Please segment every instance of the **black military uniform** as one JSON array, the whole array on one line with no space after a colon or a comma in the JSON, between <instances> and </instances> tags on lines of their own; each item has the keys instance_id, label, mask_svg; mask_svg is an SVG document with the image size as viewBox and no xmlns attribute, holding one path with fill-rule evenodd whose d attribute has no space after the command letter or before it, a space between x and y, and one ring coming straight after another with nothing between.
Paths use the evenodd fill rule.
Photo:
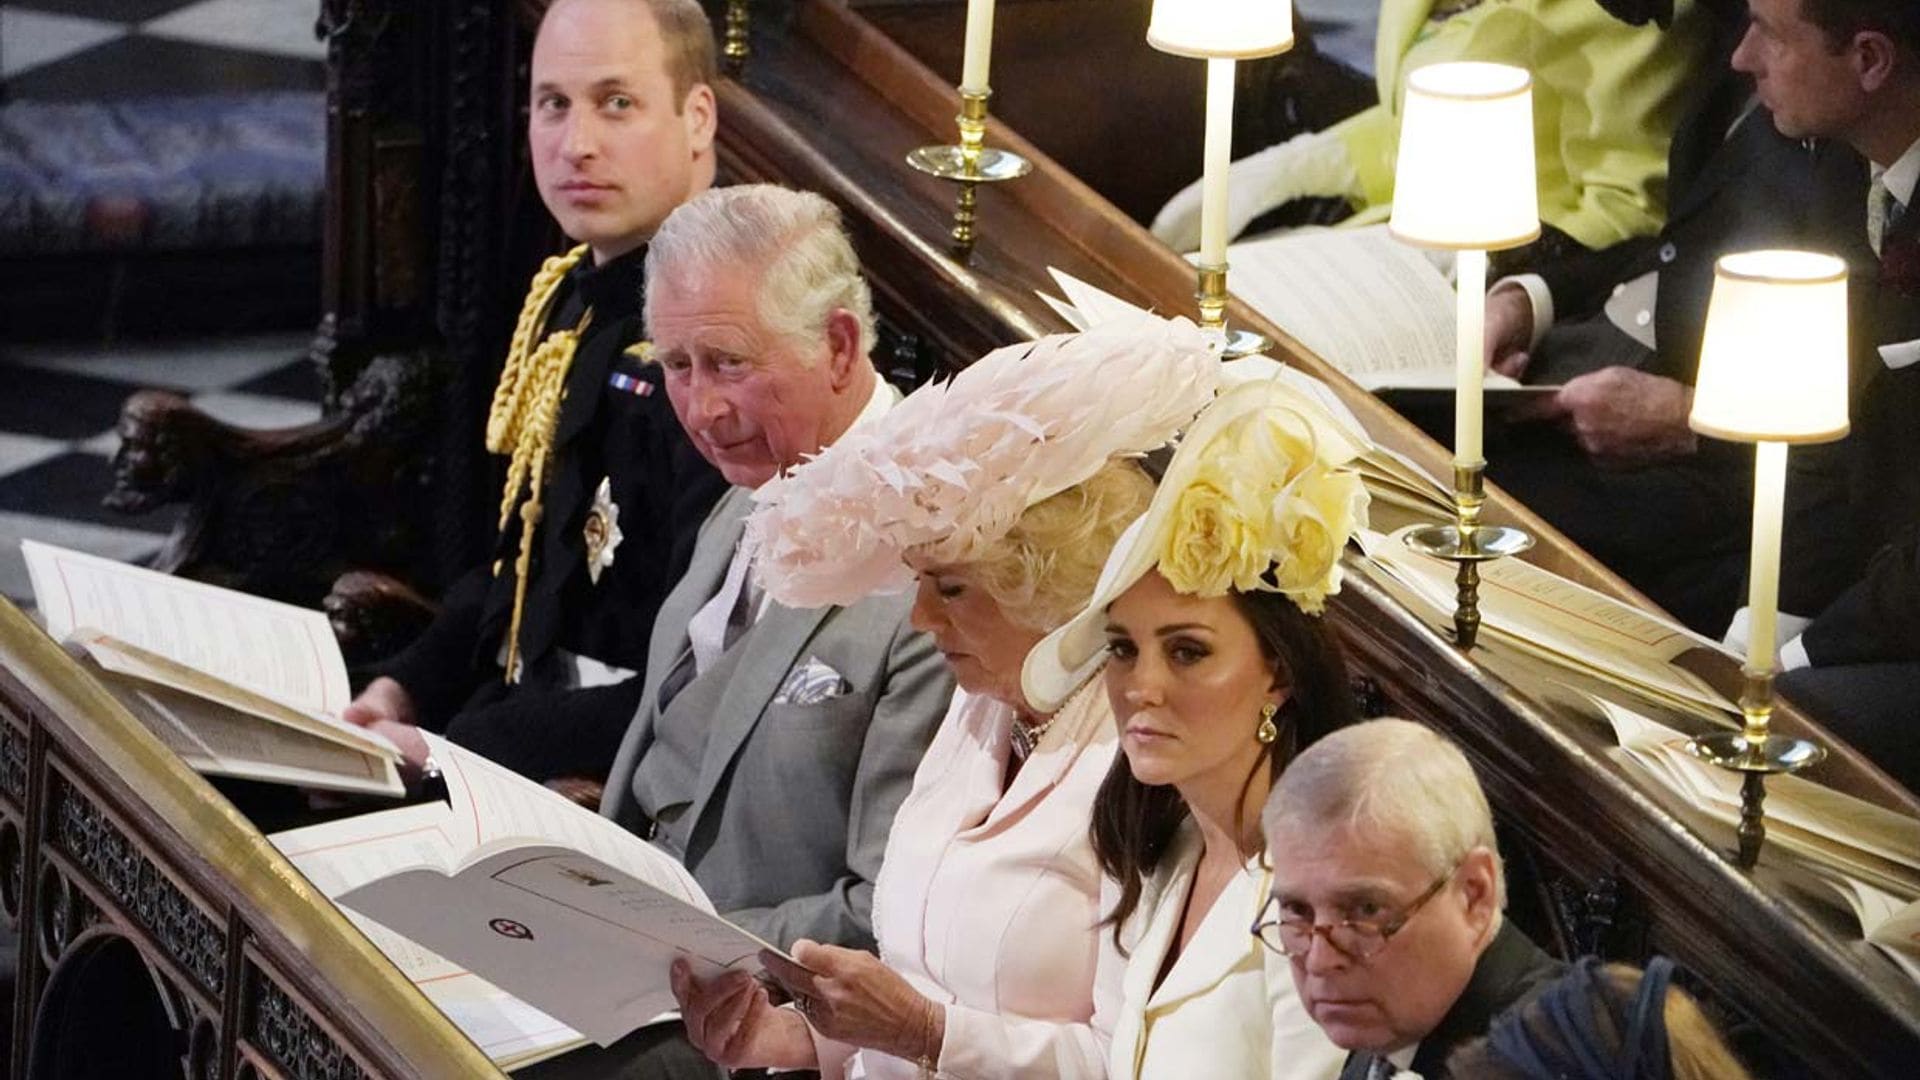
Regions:
<instances>
[{"instance_id":1,"label":"black military uniform","mask_svg":"<svg viewBox=\"0 0 1920 1080\"><path fill-rule=\"evenodd\" d=\"M584 258L561 284L546 330L575 327L590 308L592 315L573 356L553 437L553 457L541 495L544 511L534 543L519 638L523 675L518 685L507 686L502 666L515 593L514 568L520 545L517 513L496 543L496 561L467 574L446 593L444 609L420 639L382 668L409 691L423 728L444 732L453 740L538 781L561 776L604 777L639 700L654 613L685 568L699 525L727 484L693 447L671 410L660 369L629 350L644 339L642 312L644 248L599 267ZM601 480L607 479L622 538L596 584L589 573L585 532ZM584 690L577 687L575 655L636 673L625 681Z\"/></svg>"}]
</instances>

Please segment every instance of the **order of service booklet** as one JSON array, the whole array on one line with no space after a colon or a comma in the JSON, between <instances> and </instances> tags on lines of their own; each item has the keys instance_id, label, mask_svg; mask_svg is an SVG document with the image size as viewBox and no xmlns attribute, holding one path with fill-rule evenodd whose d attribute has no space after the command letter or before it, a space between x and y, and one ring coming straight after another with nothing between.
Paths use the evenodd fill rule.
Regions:
<instances>
[{"instance_id":1,"label":"order of service booklet","mask_svg":"<svg viewBox=\"0 0 1920 1080\"><path fill-rule=\"evenodd\" d=\"M773 946L720 917L699 885L677 860L617 824L505 769L429 733L430 751L446 782L449 800L389 810L276 834L270 839L322 892L340 902L376 945L488 1054L509 1068L547 1057L590 1040L606 1046L675 1007L667 976L672 960L684 957L703 978L734 968L760 970L759 953Z\"/></svg>"},{"instance_id":2,"label":"order of service booklet","mask_svg":"<svg viewBox=\"0 0 1920 1080\"><path fill-rule=\"evenodd\" d=\"M1393 238L1384 224L1355 228L1303 229L1230 246L1231 291L1367 390L1452 393L1456 377L1456 295L1446 276L1423 252ZM1491 395L1551 394L1558 386L1528 386L1494 372L1485 373L1484 390Z\"/></svg>"},{"instance_id":3,"label":"order of service booklet","mask_svg":"<svg viewBox=\"0 0 1920 1080\"><path fill-rule=\"evenodd\" d=\"M197 772L331 790L398 796L405 792L397 768L401 754L388 740L338 719L351 696L345 665L328 620L322 613L25 539L21 546L45 628L128 710Z\"/></svg>"},{"instance_id":4,"label":"order of service booklet","mask_svg":"<svg viewBox=\"0 0 1920 1080\"><path fill-rule=\"evenodd\" d=\"M1920 821L1794 775L1769 777L1766 804L1768 842L1783 854L1788 883L1819 901L1838 901L1856 917L1863 940L1879 949L1911 978L1920 981ZM1741 812L1741 776L1704 762L1686 751L1686 736L1622 704L1590 696L1593 709L1611 726L1623 757L1694 809L1727 826L1737 825Z\"/></svg>"}]
</instances>

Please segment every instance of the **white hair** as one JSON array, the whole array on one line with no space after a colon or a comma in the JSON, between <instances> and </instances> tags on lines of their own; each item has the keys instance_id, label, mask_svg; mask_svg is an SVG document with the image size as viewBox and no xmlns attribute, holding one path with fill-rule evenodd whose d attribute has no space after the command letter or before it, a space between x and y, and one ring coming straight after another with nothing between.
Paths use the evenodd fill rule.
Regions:
<instances>
[{"instance_id":1,"label":"white hair","mask_svg":"<svg viewBox=\"0 0 1920 1080\"><path fill-rule=\"evenodd\" d=\"M817 194L758 184L713 188L684 203L669 214L650 242L646 265L646 317L651 324L656 281L690 282L721 273L750 273L759 270L758 311L763 326L813 355L824 341L829 318L836 309L844 309L856 317L860 330L859 355L866 358L875 342L870 292L836 206Z\"/></svg>"},{"instance_id":2,"label":"white hair","mask_svg":"<svg viewBox=\"0 0 1920 1080\"><path fill-rule=\"evenodd\" d=\"M1401 837L1410 842L1425 871L1436 877L1448 871L1477 846L1486 848L1495 858L1497 906L1505 906L1504 868L1497 847L1490 808L1470 763L1454 743L1423 725L1387 717L1345 727L1319 739L1287 766L1272 788L1262 816L1268 838L1306 831L1345 829L1355 838Z\"/></svg>"}]
</instances>

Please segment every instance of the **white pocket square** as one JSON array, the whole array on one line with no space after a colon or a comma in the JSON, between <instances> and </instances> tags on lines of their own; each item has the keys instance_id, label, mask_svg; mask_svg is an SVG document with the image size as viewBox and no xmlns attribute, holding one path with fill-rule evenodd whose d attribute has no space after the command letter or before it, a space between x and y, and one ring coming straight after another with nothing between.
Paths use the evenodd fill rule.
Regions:
<instances>
[{"instance_id":1,"label":"white pocket square","mask_svg":"<svg viewBox=\"0 0 1920 1080\"><path fill-rule=\"evenodd\" d=\"M1879 352L1888 369L1899 370L1920 362L1920 339L1910 341L1879 346Z\"/></svg>"},{"instance_id":2,"label":"white pocket square","mask_svg":"<svg viewBox=\"0 0 1920 1080\"><path fill-rule=\"evenodd\" d=\"M775 695L774 704L804 706L819 704L848 693L851 688L847 680L836 671L816 658L810 658L802 664L791 669Z\"/></svg>"}]
</instances>

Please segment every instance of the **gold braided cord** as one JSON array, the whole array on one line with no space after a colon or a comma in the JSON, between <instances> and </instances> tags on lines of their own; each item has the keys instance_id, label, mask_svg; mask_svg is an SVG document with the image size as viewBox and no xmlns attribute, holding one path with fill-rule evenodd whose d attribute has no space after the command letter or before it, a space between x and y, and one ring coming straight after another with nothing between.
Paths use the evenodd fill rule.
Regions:
<instances>
[{"instance_id":1,"label":"gold braided cord","mask_svg":"<svg viewBox=\"0 0 1920 1080\"><path fill-rule=\"evenodd\" d=\"M519 379L514 410L515 421L510 429L511 441L492 452L511 454L499 511L499 528L504 530L522 496L535 501L541 497L539 480L527 483L537 462L550 453L567 374L590 315L578 327L556 331L543 341L526 363L527 372Z\"/></svg>"},{"instance_id":2,"label":"gold braided cord","mask_svg":"<svg viewBox=\"0 0 1920 1080\"><path fill-rule=\"evenodd\" d=\"M585 245L546 260L532 281L513 336L489 414L485 444L490 453L511 455L499 513L499 528L504 532L518 504L522 520L505 674L508 684L519 680L518 642L536 528L543 514L541 497L566 379L581 336L592 318L590 310L577 327L557 330L533 346L534 337L544 328L561 281L589 251Z\"/></svg>"}]
</instances>

